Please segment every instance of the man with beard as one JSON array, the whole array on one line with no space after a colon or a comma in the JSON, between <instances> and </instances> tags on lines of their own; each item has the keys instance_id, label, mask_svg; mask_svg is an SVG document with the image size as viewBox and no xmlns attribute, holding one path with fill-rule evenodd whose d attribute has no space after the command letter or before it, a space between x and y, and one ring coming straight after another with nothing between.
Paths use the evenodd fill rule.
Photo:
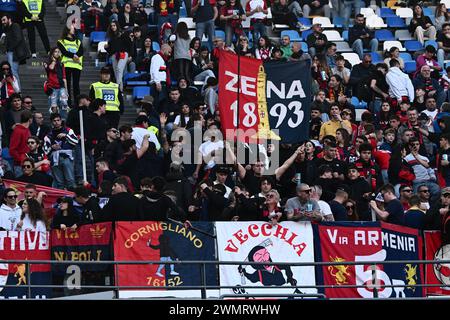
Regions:
<instances>
[{"instance_id":1,"label":"man with beard","mask_svg":"<svg viewBox=\"0 0 450 320\"><path fill-rule=\"evenodd\" d=\"M275 265L250 265L253 269L257 270L253 273L248 273L246 270L246 266L239 265L238 270L242 277L245 277L253 283L259 282L265 286L281 286L289 282L293 286L297 286L297 280L293 278L293 273L290 266L284 265L277 266ZM256 246L249 252L247 260L250 262L272 262L270 255L264 243L260 244L261 245ZM285 272L286 280L282 272L283 269Z\"/></svg>"}]
</instances>

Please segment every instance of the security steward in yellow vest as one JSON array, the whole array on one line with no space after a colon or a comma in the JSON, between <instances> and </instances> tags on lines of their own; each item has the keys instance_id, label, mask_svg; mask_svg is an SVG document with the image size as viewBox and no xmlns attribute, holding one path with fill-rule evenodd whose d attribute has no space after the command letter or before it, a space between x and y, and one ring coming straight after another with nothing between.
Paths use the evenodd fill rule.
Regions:
<instances>
[{"instance_id":1,"label":"security steward in yellow vest","mask_svg":"<svg viewBox=\"0 0 450 320\"><path fill-rule=\"evenodd\" d=\"M24 24L27 30L30 48L33 58L36 58L36 48L35 31L36 27L44 46L47 53L49 53L50 49L50 45L48 36L44 20L45 20L45 0L24 0L20 2L17 2L19 14L23 19Z\"/></svg>"},{"instance_id":2,"label":"security steward in yellow vest","mask_svg":"<svg viewBox=\"0 0 450 320\"><path fill-rule=\"evenodd\" d=\"M57 45L60 50L62 54L62 59L61 61L65 68L67 85L69 96L69 105L72 106L72 101L75 101L80 94L80 80L81 72L83 68L83 54L84 54L82 42L75 36L75 30L73 25L69 28L65 27L64 29L62 38L58 40ZM73 95L70 91L73 86Z\"/></svg>"},{"instance_id":3,"label":"security steward in yellow vest","mask_svg":"<svg viewBox=\"0 0 450 320\"><path fill-rule=\"evenodd\" d=\"M120 117L124 111L124 107L123 96L118 84L111 81L111 70L107 67L103 67L101 70L101 81L91 84L89 97L93 100L97 98L102 99L106 101L106 110L105 119L109 128L118 128Z\"/></svg>"}]
</instances>

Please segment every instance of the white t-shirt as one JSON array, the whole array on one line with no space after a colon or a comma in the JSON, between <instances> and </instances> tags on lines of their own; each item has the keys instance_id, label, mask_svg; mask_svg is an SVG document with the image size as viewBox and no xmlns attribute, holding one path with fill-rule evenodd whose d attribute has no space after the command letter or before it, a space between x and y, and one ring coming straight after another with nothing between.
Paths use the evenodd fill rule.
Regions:
<instances>
[{"instance_id":1,"label":"white t-shirt","mask_svg":"<svg viewBox=\"0 0 450 320\"><path fill-rule=\"evenodd\" d=\"M182 116L178 115L175 117L174 124L178 126L179 126L181 121L181 117ZM185 121L186 125L189 121L190 117L188 116L184 116Z\"/></svg>"},{"instance_id":2,"label":"white t-shirt","mask_svg":"<svg viewBox=\"0 0 450 320\"><path fill-rule=\"evenodd\" d=\"M329 205L329 204L322 200L319 200L318 202L320 209L320 211L321 215L325 217L326 216L332 215L332 211Z\"/></svg>"},{"instance_id":3,"label":"white t-shirt","mask_svg":"<svg viewBox=\"0 0 450 320\"><path fill-rule=\"evenodd\" d=\"M209 155L212 151L216 151L224 148L224 144L222 140L218 140L220 141L211 142L213 141L207 141L201 144L199 148L199 151L203 154L201 155L205 156ZM210 169L214 167L216 163L213 159L210 159L206 165L206 169Z\"/></svg>"},{"instance_id":4,"label":"white t-shirt","mask_svg":"<svg viewBox=\"0 0 450 320\"><path fill-rule=\"evenodd\" d=\"M28 230L38 232L46 232L47 230L45 225L43 221L39 220L36 223L36 227L33 225L30 219L28 214L25 214L25 216L23 220L23 224L21 230L23 231Z\"/></svg>"},{"instance_id":5,"label":"white t-shirt","mask_svg":"<svg viewBox=\"0 0 450 320\"><path fill-rule=\"evenodd\" d=\"M136 142L136 146L139 150L142 146L143 139L145 135L149 135L149 141L154 143L156 147L156 150L159 150L161 147L159 142L156 136L153 131L148 130L144 128L138 127L134 127L132 133L132 137Z\"/></svg>"}]
</instances>

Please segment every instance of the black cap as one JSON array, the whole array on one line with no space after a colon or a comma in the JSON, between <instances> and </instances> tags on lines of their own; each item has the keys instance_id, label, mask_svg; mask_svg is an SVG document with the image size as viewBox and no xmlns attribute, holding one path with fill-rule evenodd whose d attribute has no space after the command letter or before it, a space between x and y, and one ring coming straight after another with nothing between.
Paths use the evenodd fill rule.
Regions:
<instances>
[{"instance_id":1,"label":"black cap","mask_svg":"<svg viewBox=\"0 0 450 320\"><path fill-rule=\"evenodd\" d=\"M111 74L111 71L109 67L105 66L103 68L102 66L100 73L103 74L108 73L106 74Z\"/></svg>"},{"instance_id":2,"label":"black cap","mask_svg":"<svg viewBox=\"0 0 450 320\"><path fill-rule=\"evenodd\" d=\"M229 174L230 172L230 168L228 166L224 165L219 165L218 167L217 165L216 173L220 173Z\"/></svg>"}]
</instances>

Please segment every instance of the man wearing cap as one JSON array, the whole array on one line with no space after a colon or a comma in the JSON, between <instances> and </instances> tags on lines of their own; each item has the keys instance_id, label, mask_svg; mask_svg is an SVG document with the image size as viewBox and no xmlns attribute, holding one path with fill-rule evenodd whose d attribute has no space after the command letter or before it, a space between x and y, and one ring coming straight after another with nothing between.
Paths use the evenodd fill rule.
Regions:
<instances>
[{"instance_id":1,"label":"man wearing cap","mask_svg":"<svg viewBox=\"0 0 450 320\"><path fill-rule=\"evenodd\" d=\"M381 188L380 192L383 198L384 202L384 208L379 208L375 200L370 200L369 204L371 208L381 220L389 223L401 225L405 224L403 207L400 201L396 198L394 187L390 184L386 184Z\"/></svg>"},{"instance_id":2,"label":"man wearing cap","mask_svg":"<svg viewBox=\"0 0 450 320\"><path fill-rule=\"evenodd\" d=\"M230 171L228 167L224 165L219 165L217 169L216 170L216 180L214 181L214 185L220 184L224 186L226 191L224 197L228 199L229 198L232 191L232 189L225 184L228 177Z\"/></svg>"},{"instance_id":3,"label":"man wearing cap","mask_svg":"<svg viewBox=\"0 0 450 320\"><path fill-rule=\"evenodd\" d=\"M368 204L371 194L371 187L365 178L361 177L358 169L355 164L350 164L348 167L346 184L349 188L349 198L356 202L356 210L360 218L360 220L367 221L371 220L369 207Z\"/></svg>"},{"instance_id":4,"label":"man wearing cap","mask_svg":"<svg viewBox=\"0 0 450 320\"><path fill-rule=\"evenodd\" d=\"M309 54L313 57L317 54L322 54L324 51L328 41L327 37L324 33L323 35L323 30L320 23L315 23L312 27L313 33L309 34L306 40L307 43L309 48ZM305 16L309 16L306 14L305 12Z\"/></svg>"},{"instance_id":5,"label":"man wearing cap","mask_svg":"<svg viewBox=\"0 0 450 320\"><path fill-rule=\"evenodd\" d=\"M320 207L317 201L311 199L311 189L309 185L303 183L296 187L297 196L287 200L285 208L285 212L288 220L297 221L307 221L319 219L318 216L322 217L320 214Z\"/></svg>"},{"instance_id":6,"label":"man wearing cap","mask_svg":"<svg viewBox=\"0 0 450 320\"><path fill-rule=\"evenodd\" d=\"M172 53L172 48L167 44L163 44L160 51L152 57L150 66L151 90L152 94L154 98L154 106L157 111L160 112L162 111L163 103L167 97L167 89L170 85L171 81L169 69L167 63Z\"/></svg>"},{"instance_id":7,"label":"man wearing cap","mask_svg":"<svg viewBox=\"0 0 450 320\"><path fill-rule=\"evenodd\" d=\"M124 110L124 105L123 96L118 84L111 82L111 70L107 67L103 67L101 70L101 81L93 83L90 88L90 93L89 95L92 101L97 98L102 99L106 102L106 111L105 118L107 123L109 127L113 127L117 128L119 124L121 114L123 114Z\"/></svg>"}]
</instances>

